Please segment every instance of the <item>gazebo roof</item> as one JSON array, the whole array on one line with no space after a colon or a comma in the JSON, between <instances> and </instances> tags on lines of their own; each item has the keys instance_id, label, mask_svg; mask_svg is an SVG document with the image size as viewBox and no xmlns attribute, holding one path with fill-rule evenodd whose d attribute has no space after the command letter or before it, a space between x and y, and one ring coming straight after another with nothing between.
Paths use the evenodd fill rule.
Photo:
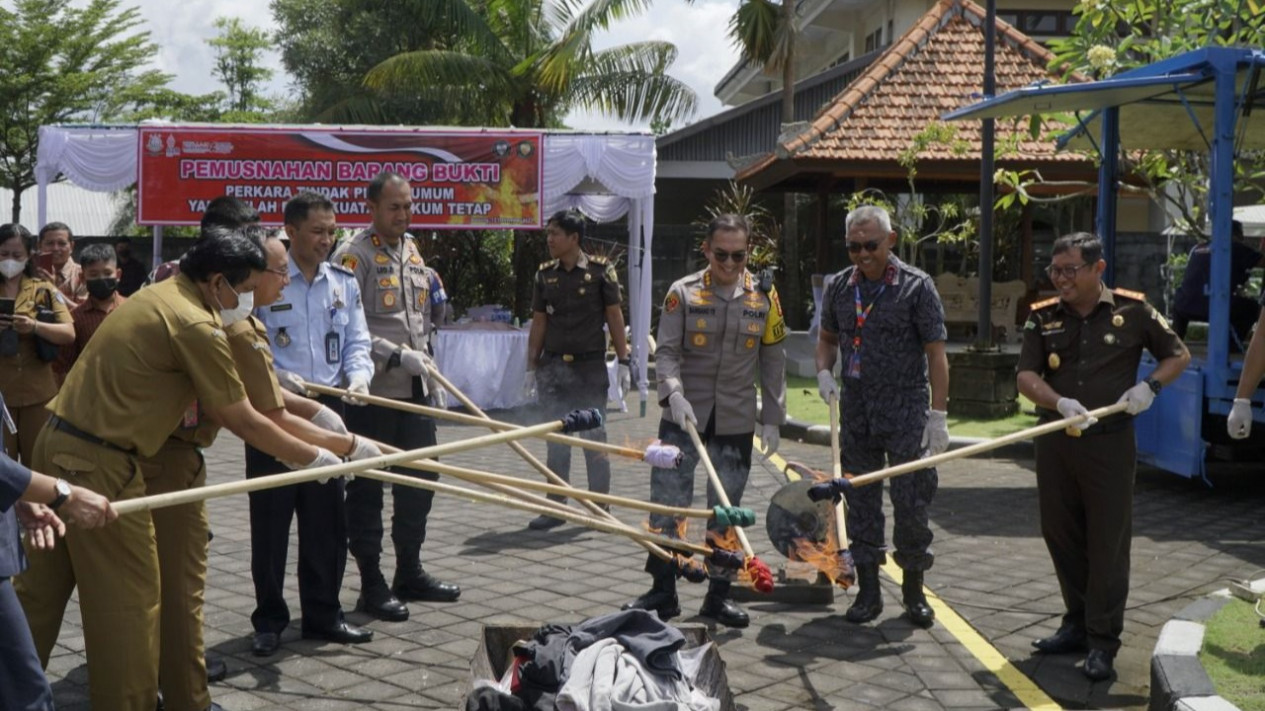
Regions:
<instances>
[{"instance_id":1,"label":"gazebo roof","mask_svg":"<svg viewBox=\"0 0 1265 711\"><path fill-rule=\"evenodd\" d=\"M978 100L983 76L985 11L969 0L941 0L798 132L784 139L773 151L739 172L737 178L758 188L849 179L903 180L908 170L898 164L897 157L913 145L916 136L945 113ZM1048 68L1053 56L1051 52L1004 21L996 21L996 84L998 93L1058 78ZM1041 169L1045 177L1092 177L1092 164L1077 154L1056 153L1053 139L1029 137L1027 123L997 122L997 145L1018 137L1017 152L1005 156L999 163ZM918 153L918 175L923 180L978 181L981 135L979 122L951 124L956 133L953 141L966 147L963 151L935 141Z\"/></svg>"}]
</instances>

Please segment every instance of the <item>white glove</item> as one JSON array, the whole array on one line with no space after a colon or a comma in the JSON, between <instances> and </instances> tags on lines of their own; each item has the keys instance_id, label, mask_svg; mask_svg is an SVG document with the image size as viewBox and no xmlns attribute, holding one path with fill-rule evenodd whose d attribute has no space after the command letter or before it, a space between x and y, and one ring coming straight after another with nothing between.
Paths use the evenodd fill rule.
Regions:
<instances>
[{"instance_id":1,"label":"white glove","mask_svg":"<svg viewBox=\"0 0 1265 711\"><path fill-rule=\"evenodd\" d=\"M823 401L828 403L832 394L838 399L839 393L838 388L832 371L828 369L823 369L817 373L817 377L819 389L819 394Z\"/></svg>"},{"instance_id":2,"label":"white glove","mask_svg":"<svg viewBox=\"0 0 1265 711\"><path fill-rule=\"evenodd\" d=\"M340 416L328 407L321 405L319 410L310 418L311 422L322 429L339 434L349 434L344 422Z\"/></svg>"},{"instance_id":3,"label":"white glove","mask_svg":"<svg viewBox=\"0 0 1265 711\"><path fill-rule=\"evenodd\" d=\"M934 456L947 450L950 443L947 422L947 412L931 409L927 410L927 419L922 438L922 446L927 456Z\"/></svg>"},{"instance_id":4,"label":"white glove","mask_svg":"<svg viewBox=\"0 0 1265 711\"><path fill-rule=\"evenodd\" d=\"M1147 382L1139 382L1125 392L1118 401L1126 404L1126 412L1131 415L1136 415L1148 409L1156 396Z\"/></svg>"},{"instance_id":5,"label":"white glove","mask_svg":"<svg viewBox=\"0 0 1265 711\"><path fill-rule=\"evenodd\" d=\"M308 469L341 464L342 460L334 454L323 448L317 447L317 456L310 462L304 465L290 462L282 462L288 467L295 470ZM329 476L316 480L323 484L329 481Z\"/></svg>"},{"instance_id":6,"label":"white glove","mask_svg":"<svg viewBox=\"0 0 1265 711\"><path fill-rule=\"evenodd\" d=\"M427 387L432 399L432 406L439 409L448 409L448 399L446 390L440 383L433 379L427 381Z\"/></svg>"},{"instance_id":7,"label":"white glove","mask_svg":"<svg viewBox=\"0 0 1265 711\"><path fill-rule=\"evenodd\" d=\"M353 436L353 447L351 451L347 456L348 461L359 461L381 456L383 453L375 443L365 438L357 436Z\"/></svg>"},{"instance_id":8,"label":"white glove","mask_svg":"<svg viewBox=\"0 0 1265 711\"><path fill-rule=\"evenodd\" d=\"M617 365L618 379L618 386L621 394L621 398L627 395L631 388L631 373L629 365L621 363Z\"/></svg>"},{"instance_id":9,"label":"white glove","mask_svg":"<svg viewBox=\"0 0 1265 711\"><path fill-rule=\"evenodd\" d=\"M671 420L684 430L686 426L687 421L697 426L698 421L691 405L681 392L674 392L669 396L668 403L670 408Z\"/></svg>"},{"instance_id":10,"label":"white glove","mask_svg":"<svg viewBox=\"0 0 1265 711\"><path fill-rule=\"evenodd\" d=\"M1253 422L1250 400L1245 398L1235 398L1227 422L1227 430L1230 437L1234 439L1245 439L1250 435Z\"/></svg>"},{"instance_id":11,"label":"white glove","mask_svg":"<svg viewBox=\"0 0 1265 711\"><path fill-rule=\"evenodd\" d=\"M536 374L534 370L527 370L525 376L523 390L523 397L530 402L536 400L537 396Z\"/></svg>"},{"instance_id":12,"label":"white glove","mask_svg":"<svg viewBox=\"0 0 1265 711\"><path fill-rule=\"evenodd\" d=\"M762 425L761 440L764 446L763 455L766 459L772 456L778 450L780 442L780 430L779 425L769 424Z\"/></svg>"},{"instance_id":13,"label":"white glove","mask_svg":"<svg viewBox=\"0 0 1265 711\"><path fill-rule=\"evenodd\" d=\"M400 363L402 368L411 375L424 377L429 375L429 371L433 367L433 363L426 353L420 350L405 349L401 352Z\"/></svg>"},{"instance_id":14,"label":"white glove","mask_svg":"<svg viewBox=\"0 0 1265 711\"><path fill-rule=\"evenodd\" d=\"M281 387L289 391L305 397L308 393L305 384L305 380L297 374L292 372L276 368L275 373Z\"/></svg>"},{"instance_id":15,"label":"white glove","mask_svg":"<svg viewBox=\"0 0 1265 711\"><path fill-rule=\"evenodd\" d=\"M1057 410L1066 418L1087 414L1088 410L1078 401L1070 398L1060 398L1056 405ZM1073 425L1078 430L1083 431L1098 422L1097 417L1090 417L1083 422Z\"/></svg>"},{"instance_id":16,"label":"white glove","mask_svg":"<svg viewBox=\"0 0 1265 711\"><path fill-rule=\"evenodd\" d=\"M359 374L349 378L349 383L346 389L351 393L358 395L368 395L370 382L368 378L363 375ZM349 404L359 406L364 406L366 402L350 395L345 395L340 399ZM401 359L403 363L403 355Z\"/></svg>"}]
</instances>

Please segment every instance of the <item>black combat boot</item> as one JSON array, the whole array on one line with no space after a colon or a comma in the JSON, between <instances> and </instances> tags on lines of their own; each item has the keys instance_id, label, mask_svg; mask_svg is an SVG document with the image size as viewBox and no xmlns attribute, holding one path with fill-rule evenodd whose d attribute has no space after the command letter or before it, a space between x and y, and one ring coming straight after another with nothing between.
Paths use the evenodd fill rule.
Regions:
<instances>
[{"instance_id":1,"label":"black combat boot","mask_svg":"<svg viewBox=\"0 0 1265 711\"><path fill-rule=\"evenodd\" d=\"M881 614L883 607L879 582L879 568L877 563L857 564L857 575L858 593L855 600L845 614L845 620L857 624L869 622L875 619Z\"/></svg>"},{"instance_id":2,"label":"black combat boot","mask_svg":"<svg viewBox=\"0 0 1265 711\"><path fill-rule=\"evenodd\" d=\"M396 546L397 566L391 590L401 601L453 602L459 598L461 591L457 585L444 582L426 572L420 562L420 544L405 544Z\"/></svg>"},{"instance_id":3,"label":"black combat boot","mask_svg":"<svg viewBox=\"0 0 1265 711\"><path fill-rule=\"evenodd\" d=\"M925 629L933 625L935 616L934 612L927 602L923 588L923 571L915 571L905 570L903 574L902 589L902 599L908 617L915 625Z\"/></svg>"},{"instance_id":4,"label":"black combat boot","mask_svg":"<svg viewBox=\"0 0 1265 711\"><path fill-rule=\"evenodd\" d=\"M674 573L668 573L655 576L651 589L634 600L623 605L622 610L640 609L655 612L662 621L666 621L681 614L681 610L676 590L676 578Z\"/></svg>"},{"instance_id":5,"label":"black combat boot","mask_svg":"<svg viewBox=\"0 0 1265 711\"><path fill-rule=\"evenodd\" d=\"M355 607L356 611L363 611L378 619L386 621L406 621L409 616L409 610L390 590L380 569L378 560L356 559L361 577L361 593Z\"/></svg>"},{"instance_id":6,"label":"black combat boot","mask_svg":"<svg viewBox=\"0 0 1265 711\"><path fill-rule=\"evenodd\" d=\"M700 616L711 618L723 625L734 628L746 628L750 622L748 614L728 598L731 583L726 580L712 579L709 584L709 588L699 613Z\"/></svg>"}]
</instances>

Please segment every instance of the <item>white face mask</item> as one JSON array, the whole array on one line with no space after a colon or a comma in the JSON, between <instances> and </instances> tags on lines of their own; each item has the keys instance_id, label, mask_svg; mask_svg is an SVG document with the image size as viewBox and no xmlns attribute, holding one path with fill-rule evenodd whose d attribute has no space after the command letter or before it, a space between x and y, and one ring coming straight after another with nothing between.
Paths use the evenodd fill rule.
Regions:
<instances>
[{"instance_id":1,"label":"white face mask","mask_svg":"<svg viewBox=\"0 0 1265 711\"><path fill-rule=\"evenodd\" d=\"M23 272L27 264L27 260L4 259L0 263L0 273L7 279L11 279L17 276Z\"/></svg>"},{"instance_id":2,"label":"white face mask","mask_svg":"<svg viewBox=\"0 0 1265 711\"><path fill-rule=\"evenodd\" d=\"M238 306L233 309L225 309L221 308L220 313L224 327L228 327L247 318L252 313L254 302L254 296L253 291L242 293L238 293Z\"/></svg>"}]
</instances>

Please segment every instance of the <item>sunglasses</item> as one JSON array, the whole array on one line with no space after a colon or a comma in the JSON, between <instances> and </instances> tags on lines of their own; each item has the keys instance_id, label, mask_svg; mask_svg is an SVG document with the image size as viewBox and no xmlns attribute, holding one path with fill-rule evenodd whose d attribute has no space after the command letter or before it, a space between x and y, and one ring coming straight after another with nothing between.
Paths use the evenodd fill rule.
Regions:
<instances>
[{"instance_id":1,"label":"sunglasses","mask_svg":"<svg viewBox=\"0 0 1265 711\"><path fill-rule=\"evenodd\" d=\"M871 240L863 242L847 241L846 243L848 252L853 254L860 253L864 249L869 252L873 252L877 250L881 244L881 240Z\"/></svg>"},{"instance_id":2,"label":"sunglasses","mask_svg":"<svg viewBox=\"0 0 1265 711\"><path fill-rule=\"evenodd\" d=\"M719 262L725 262L731 259L735 263L741 263L745 261L747 256L747 251L741 251L727 252L719 250L712 250L712 256Z\"/></svg>"},{"instance_id":3,"label":"sunglasses","mask_svg":"<svg viewBox=\"0 0 1265 711\"><path fill-rule=\"evenodd\" d=\"M1046 271L1050 278L1053 279L1060 276L1065 279L1074 279L1080 269L1090 266L1087 262L1079 265L1059 267L1052 265L1047 267Z\"/></svg>"}]
</instances>

